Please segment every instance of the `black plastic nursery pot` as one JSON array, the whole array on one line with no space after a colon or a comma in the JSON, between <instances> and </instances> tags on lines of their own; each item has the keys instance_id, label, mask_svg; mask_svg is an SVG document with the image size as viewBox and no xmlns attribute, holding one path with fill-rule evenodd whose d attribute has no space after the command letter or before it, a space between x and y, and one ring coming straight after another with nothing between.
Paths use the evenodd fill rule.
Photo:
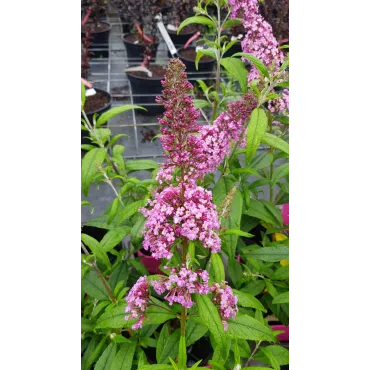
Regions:
<instances>
[{"instance_id":1,"label":"black plastic nursery pot","mask_svg":"<svg viewBox=\"0 0 370 370\"><path fill-rule=\"evenodd\" d=\"M92 123L94 114L97 113L97 118L103 113L111 108L112 100L111 95L107 92L98 88L94 88L96 94L92 96L86 97L85 106L85 112L90 122ZM88 131L81 130L81 144L91 144L91 142L88 138ZM105 126L108 124L106 122Z\"/></svg>"},{"instance_id":2,"label":"black plastic nursery pot","mask_svg":"<svg viewBox=\"0 0 370 370\"><path fill-rule=\"evenodd\" d=\"M82 28L82 37L86 37L86 31L90 31L91 38L91 45L90 49L94 54L94 58L98 58L100 57L105 58L109 58L109 38L111 26L108 22L99 22L98 25L101 30L91 29L92 23L85 24Z\"/></svg>"},{"instance_id":3,"label":"black plastic nursery pot","mask_svg":"<svg viewBox=\"0 0 370 370\"><path fill-rule=\"evenodd\" d=\"M186 68L186 72L210 72L213 70L216 60L213 58L209 56L203 56L200 60L198 64L198 69L197 71L195 63L196 53L196 48L194 47L189 47L186 49L182 48L178 50L178 54L181 61L185 64Z\"/></svg>"},{"instance_id":4,"label":"black plastic nursery pot","mask_svg":"<svg viewBox=\"0 0 370 370\"><path fill-rule=\"evenodd\" d=\"M143 61L144 47L138 38L137 34L129 34L123 36L123 42L126 48L127 55L128 59L128 65L131 66L139 65ZM156 38L155 43L151 57L151 62L155 63L157 50L160 41Z\"/></svg>"},{"instance_id":5,"label":"black plastic nursery pot","mask_svg":"<svg viewBox=\"0 0 370 370\"><path fill-rule=\"evenodd\" d=\"M162 90L163 88L161 82L164 78L166 70L165 66L151 64L149 68L152 72L154 76L150 77L144 72L126 72L131 85L133 96L133 101L135 105L139 105L147 109L147 111L141 110L139 114L150 115L156 115L160 114L164 112L164 107L156 102L156 96L162 95Z\"/></svg>"},{"instance_id":6,"label":"black plastic nursery pot","mask_svg":"<svg viewBox=\"0 0 370 370\"><path fill-rule=\"evenodd\" d=\"M189 39L198 31L198 28L189 26L185 26L178 35L176 31L168 30L167 28L167 30L172 41L176 47L179 46L184 46Z\"/></svg>"}]
</instances>

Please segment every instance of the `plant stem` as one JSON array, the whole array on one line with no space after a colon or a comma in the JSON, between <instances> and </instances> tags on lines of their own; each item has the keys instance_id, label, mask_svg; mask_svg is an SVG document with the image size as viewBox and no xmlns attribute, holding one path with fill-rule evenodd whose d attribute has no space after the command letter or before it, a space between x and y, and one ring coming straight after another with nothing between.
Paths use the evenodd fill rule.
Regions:
<instances>
[{"instance_id":1,"label":"plant stem","mask_svg":"<svg viewBox=\"0 0 370 370\"><path fill-rule=\"evenodd\" d=\"M100 271L95 261L95 258L93 258L91 264L97 274L108 294L112 302L117 303L117 301L113 295L112 291L111 290L104 277ZM81 247L83 250L86 256L87 256L91 255L82 242L81 243Z\"/></svg>"},{"instance_id":2,"label":"plant stem","mask_svg":"<svg viewBox=\"0 0 370 370\"><path fill-rule=\"evenodd\" d=\"M270 182L269 189L269 198L271 203L273 202L274 196L274 185L271 183ZM271 135L272 133L272 116L269 110L268 112L268 117L269 131ZM274 161L272 161L270 165L270 181L272 180L274 167ZM274 150L274 149L271 145L270 147L270 152L273 156Z\"/></svg>"},{"instance_id":3,"label":"plant stem","mask_svg":"<svg viewBox=\"0 0 370 370\"><path fill-rule=\"evenodd\" d=\"M259 341L253 351L248 359L246 364L245 367L247 367L255 354L257 351L259 347L262 342L263 341Z\"/></svg>"},{"instance_id":4,"label":"plant stem","mask_svg":"<svg viewBox=\"0 0 370 370\"><path fill-rule=\"evenodd\" d=\"M217 49L216 52L216 83L215 90L217 94L219 94L220 86L220 82L221 54L219 49ZM219 1L217 0L215 4L217 8L217 38L216 43L218 43L218 46L222 46L220 44L221 32L221 17L220 10ZM212 114L212 122L216 119L218 104L217 99L214 99Z\"/></svg>"},{"instance_id":5,"label":"plant stem","mask_svg":"<svg viewBox=\"0 0 370 370\"><path fill-rule=\"evenodd\" d=\"M118 169L114 162L109 154L108 150L107 150L102 142L98 136L98 144L100 148L105 149L107 158L107 160L112 167L112 168L117 175L123 175L121 174L120 174ZM95 132L95 124L93 128L84 110L82 110L82 113L83 115L89 130L90 134L94 132Z\"/></svg>"}]
</instances>

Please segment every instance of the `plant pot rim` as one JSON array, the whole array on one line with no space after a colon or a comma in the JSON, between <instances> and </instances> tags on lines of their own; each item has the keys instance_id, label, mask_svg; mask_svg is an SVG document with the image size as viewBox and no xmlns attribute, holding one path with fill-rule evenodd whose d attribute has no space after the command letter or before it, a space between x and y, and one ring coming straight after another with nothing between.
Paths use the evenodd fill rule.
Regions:
<instances>
[{"instance_id":1,"label":"plant pot rim","mask_svg":"<svg viewBox=\"0 0 370 370\"><path fill-rule=\"evenodd\" d=\"M190 32L187 32L178 34L177 31L172 31L167 29L168 24L171 24L169 23L167 24L166 25L166 29L170 35L182 36L193 35L194 35L194 31ZM188 26L190 26L189 24Z\"/></svg>"},{"instance_id":2,"label":"plant pot rim","mask_svg":"<svg viewBox=\"0 0 370 370\"><path fill-rule=\"evenodd\" d=\"M127 33L127 34L122 35L122 40L123 42L131 45L140 46L145 47L139 43L136 44L125 39L125 37L130 36L128 35L132 35L131 33ZM156 42L155 40L154 44L159 45L160 41L158 37L156 37ZM150 35L145 35L148 36Z\"/></svg>"},{"instance_id":3,"label":"plant pot rim","mask_svg":"<svg viewBox=\"0 0 370 370\"><path fill-rule=\"evenodd\" d=\"M106 30L102 31L89 31L92 33L97 34L107 32L111 30L112 26L109 22L105 21L99 21L99 23L107 24L110 27ZM81 32L86 33L86 31L81 30ZM87 24L89 24L88 22Z\"/></svg>"},{"instance_id":4,"label":"plant pot rim","mask_svg":"<svg viewBox=\"0 0 370 370\"><path fill-rule=\"evenodd\" d=\"M98 113L105 109L106 107L111 105L112 103L112 98L111 94L104 90L98 88L94 88L95 91L104 93L105 94L109 97L109 101L107 106L103 107L98 110L90 112L86 112L85 110L86 115L92 115L96 113Z\"/></svg>"},{"instance_id":5,"label":"plant pot rim","mask_svg":"<svg viewBox=\"0 0 370 370\"><path fill-rule=\"evenodd\" d=\"M179 53L183 50L192 49L196 49L196 48L192 46L187 48L181 47L182 48L178 49L177 54L179 55L180 59L182 59L186 61L195 63L195 58L194 60L186 58ZM204 61L200 60L199 59L198 64L208 64L213 63L217 60L213 58L213 59L209 61Z\"/></svg>"},{"instance_id":6,"label":"plant pot rim","mask_svg":"<svg viewBox=\"0 0 370 370\"><path fill-rule=\"evenodd\" d=\"M164 79L164 75L163 77L146 77L148 76L143 77L134 75L131 74L131 71L127 71L126 74L132 78L138 79L141 80L149 81L153 81L157 80L160 81ZM154 63L155 64L151 64L154 66L167 67L164 65L162 65Z\"/></svg>"}]
</instances>

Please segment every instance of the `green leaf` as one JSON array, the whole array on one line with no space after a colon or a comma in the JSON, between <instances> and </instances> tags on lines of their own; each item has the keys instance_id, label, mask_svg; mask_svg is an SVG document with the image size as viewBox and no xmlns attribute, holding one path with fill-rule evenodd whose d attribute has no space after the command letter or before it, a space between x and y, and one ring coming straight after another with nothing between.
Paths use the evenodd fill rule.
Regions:
<instances>
[{"instance_id":1,"label":"green leaf","mask_svg":"<svg viewBox=\"0 0 370 370\"><path fill-rule=\"evenodd\" d=\"M179 354L178 359L178 365L180 369L187 369L187 368L186 364L187 360L186 341L184 336L180 336L178 354Z\"/></svg>"},{"instance_id":2,"label":"green leaf","mask_svg":"<svg viewBox=\"0 0 370 370\"><path fill-rule=\"evenodd\" d=\"M149 275L149 273L145 266L140 262L137 260L131 259L127 262L129 263L142 275Z\"/></svg>"},{"instance_id":3,"label":"green leaf","mask_svg":"<svg viewBox=\"0 0 370 370\"><path fill-rule=\"evenodd\" d=\"M96 326L96 328L104 329L106 328L115 329L119 328L128 327L131 325L127 324L129 320L125 320L125 315L127 315L125 312L126 304L119 304L118 306L112 309L105 312L101 315L97 321Z\"/></svg>"},{"instance_id":4,"label":"green leaf","mask_svg":"<svg viewBox=\"0 0 370 370\"><path fill-rule=\"evenodd\" d=\"M262 324L257 320L247 315L238 314L235 319L232 319L228 321L230 335L234 336L236 338L249 340L264 341L276 342L276 339L273 334L272 330L268 327Z\"/></svg>"},{"instance_id":5,"label":"green leaf","mask_svg":"<svg viewBox=\"0 0 370 370\"><path fill-rule=\"evenodd\" d=\"M103 251L107 252L111 250L124 239L130 233L131 229L131 227L126 226L122 226L109 231L103 238L100 243L100 247Z\"/></svg>"},{"instance_id":6,"label":"green leaf","mask_svg":"<svg viewBox=\"0 0 370 370\"><path fill-rule=\"evenodd\" d=\"M280 212L274 205L267 201L251 199L250 202L250 206L245 213L249 216L257 218L269 224L272 224L277 226L282 227L283 225L282 217Z\"/></svg>"},{"instance_id":7,"label":"green leaf","mask_svg":"<svg viewBox=\"0 0 370 370\"><path fill-rule=\"evenodd\" d=\"M280 304L289 303L289 291L280 294L275 297L272 302L274 304Z\"/></svg>"},{"instance_id":8,"label":"green leaf","mask_svg":"<svg viewBox=\"0 0 370 370\"><path fill-rule=\"evenodd\" d=\"M242 19L238 18L233 18L235 19L229 19L223 24L223 28L225 29L231 27L235 27L233 26L240 25L242 23Z\"/></svg>"},{"instance_id":9,"label":"green leaf","mask_svg":"<svg viewBox=\"0 0 370 370\"><path fill-rule=\"evenodd\" d=\"M108 217L108 224L110 224L116 215L118 211L119 205L119 198L115 198L112 203L111 209L110 209Z\"/></svg>"},{"instance_id":10,"label":"green leaf","mask_svg":"<svg viewBox=\"0 0 370 370\"><path fill-rule=\"evenodd\" d=\"M142 230L143 230L146 219L142 214L139 214L136 222L134 226L133 226L130 234L133 245L139 244L143 238Z\"/></svg>"},{"instance_id":11,"label":"green leaf","mask_svg":"<svg viewBox=\"0 0 370 370\"><path fill-rule=\"evenodd\" d=\"M82 233L81 235L81 239L84 244L93 252L94 256L104 263L107 268L110 268L111 266L109 259L106 253L100 246L98 241L90 236L86 234Z\"/></svg>"},{"instance_id":12,"label":"green leaf","mask_svg":"<svg viewBox=\"0 0 370 370\"><path fill-rule=\"evenodd\" d=\"M161 330L160 334L158 338L156 352L156 359L158 363L159 361L159 360L161 357L165 344L168 340L170 334L169 332L169 328L168 324L164 324Z\"/></svg>"},{"instance_id":13,"label":"green leaf","mask_svg":"<svg viewBox=\"0 0 370 370\"><path fill-rule=\"evenodd\" d=\"M267 351L263 348L260 349L260 350L268 359L274 370L280 370L280 366L277 360L274 356L273 354L268 351Z\"/></svg>"},{"instance_id":14,"label":"green leaf","mask_svg":"<svg viewBox=\"0 0 370 370\"><path fill-rule=\"evenodd\" d=\"M104 161L106 154L105 149L101 148L96 148L86 153L82 161L81 172L81 184L83 193L87 198L88 194L89 188L95 177L99 172L97 166L101 166Z\"/></svg>"},{"instance_id":15,"label":"green leaf","mask_svg":"<svg viewBox=\"0 0 370 370\"><path fill-rule=\"evenodd\" d=\"M208 296L204 295L195 295L195 298L199 312L200 317L203 323L208 329L212 333L215 343L222 349L226 352L227 345L226 340L225 331L223 326L217 309L212 302ZM225 358L226 361L226 355Z\"/></svg>"},{"instance_id":16,"label":"green leaf","mask_svg":"<svg viewBox=\"0 0 370 370\"><path fill-rule=\"evenodd\" d=\"M289 351L285 348L281 346L277 345L272 345L264 347L264 352L260 352L260 351L255 354L254 359L265 364L269 364L270 363L268 359L265 355L266 352L272 354L277 361L280 366L288 365L289 363Z\"/></svg>"},{"instance_id":17,"label":"green leaf","mask_svg":"<svg viewBox=\"0 0 370 370\"><path fill-rule=\"evenodd\" d=\"M264 280L256 280L258 281L253 281L249 282L247 286L243 287L242 290L244 292L252 295L255 296L259 294L265 289L265 285L266 285Z\"/></svg>"},{"instance_id":18,"label":"green leaf","mask_svg":"<svg viewBox=\"0 0 370 370\"><path fill-rule=\"evenodd\" d=\"M114 359L111 367L110 370L127 370L131 369L132 364L135 351L136 347L136 343L134 342L130 342L132 343L122 343L120 346L121 349L119 351L116 355Z\"/></svg>"},{"instance_id":19,"label":"green leaf","mask_svg":"<svg viewBox=\"0 0 370 370\"><path fill-rule=\"evenodd\" d=\"M145 206L146 204L146 200L144 199L131 203L122 210L117 215L114 223L118 225L120 224L130 217L137 213L139 209Z\"/></svg>"},{"instance_id":20,"label":"green leaf","mask_svg":"<svg viewBox=\"0 0 370 370\"><path fill-rule=\"evenodd\" d=\"M279 268L272 274L270 278L273 280L288 280L289 278L289 265L287 265Z\"/></svg>"},{"instance_id":21,"label":"green leaf","mask_svg":"<svg viewBox=\"0 0 370 370\"><path fill-rule=\"evenodd\" d=\"M81 81L81 112L84 108L85 100L86 100L85 93L85 86Z\"/></svg>"},{"instance_id":22,"label":"green leaf","mask_svg":"<svg viewBox=\"0 0 370 370\"><path fill-rule=\"evenodd\" d=\"M239 52L235 54L231 57L243 57L249 60L255 67L260 73L269 79L270 78L268 70L261 60L254 56L254 55L242 52Z\"/></svg>"},{"instance_id":23,"label":"green leaf","mask_svg":"<svg viewBox=\"0 0 370 370\"><path fill-rule=\"evenodd\" d=\"M250 238L254 236L254 235L251 234L238 229L228 229L224 231L220 234L220 236L227 235L235 235L242 236Z\"/></svg>"},{"instance_id":24,"label":"green leaf","mask_svg":"<svg viewBox=\"0 0 370 370\"><path fill-rule=\"evenodd\" d=\"M203 361L201 360L199 360L198 362L193 365L190 369L190 370L194 370L198 368L199 364Z\"/></svg>"},{"instance_id":25,"label":"green leaf","mask_svg":"<svg viewBox=\"0 0 370 370\"><path fill-rule=\"evenodd\" d=\"M158 163L152 160L130 160L126 161L126 169L130 172L134 171L147 170L157 169L158 167Z\"/></svg>"},{"instance_id":26,"label":"green leaf","mask_svg":"<svg viewBox=\"0 0 370 370\"><path fill-rule=\"evenodd\" d=\"M186 330L186 342L188 346L189 346L194 343L202 337L207 333L208 329L207 327L189 318L187 321Z\"/></svg>"},{"instance_id":27,"label":"green leaf","mask_svg":"<svg viewBox=\"0 0 370 370\"><path fill-rule=\"evenodd\" d=\"M107 230L113 228L113 226L112 225L108 225L107 220L108 220L108 216L104 215L100 216L98 216L92 219L91 219L84 224L84 226L90 226Z\"/></svg>"},{"instance_id":28,"label":"green leaf","mask_svg":"<svg viewBox=\"0 0 370 370\"><path fill-rule=\"evenodd\" d=\"M129 110L134 109L139 109L146 110L145 108L135 105L124 105L126 106L121 106L112 108L105 112L100 115L96 124L96 128L104 124L109 120L117 115Z\"/></svg>"},{"instance_id":29,"label":"green leaf","mask_svg":"<svg viewBox=\"0 0 370 370\"><path fill-rule=\"evenodd\" d=\"M209 56L215 59L216 59L216 50L213 48L209 48L205 49L199 49L197 52L195 62L196 69L198 70L198 66L199 62L204 55ZM216 93L218 92L214 91L208 96L213 96L213 94L218 94Z\"/></svg>"},{"instance_id":30,"label":"green leaf","mask_svg":"<svg viewBox=\"0 0 370 370\"><path fill-rule=\"evenodd\" d=\"M259 310L263 312L267 312L263 305L253 296L247 293L233 289L233 293L238 297L238 305L244 307L248 308L249 307Z\"/></svg>"},{"instance_id":31,"label":"green leaf","mask_svg":"<svg viewBox=\"0 0 370 370\"><path fill-rule=\"evenodd\" d=\"M279 137L272 134L266 132L262 138L261 141L263 144L269 145L286 153L289 154L289 144L285 141Z\"/></svg>"},{"instance_id":32,"label":"green leaf","mask_svg":"<svg viewBox=\"0 0 370 370\"><path fill-rule=\"evenodd\" d=\"M246 158L249 164L252 160L260 144L262 138L266 132L268 125L268 120L266 114L264 110L260 108L255 108L252 112L249 124L247 130L247 135Z\"/></svg>"},{"instance_id":33,"label":"green leaf","mask_svg":"<svg viewBox=\"0 0 370 370\"><path fill-rule=\"evenodd\" d=\"M87 348L86 349L82 358L81 365L81 369L85 369L87 360L96 347L96 336L93 336L90 341Z\"/></svg>"},{"instance_id":34,"label":"green leaf","mask_svg":"<svg viewBox=\"0 0 370 370\"><path fill-rule=\"evenodd\" d=\"M268 153L264 154L261 154L254 157L250 164L250 167L256 170L259 170L265 168L270 165L273 161L274 158L272 153Z\"/></svg>"},{"instance_id":35,"label":"green leaf","mask_svg":"<svg viewBox=\"0 0 370 370\"><path fill-rule=\"evenodd\" d=\"M85 292L90 296L96 299L100 300L104 300L109 299L108 293L107 292L103 284L95 272L96 271L91 271L85 275L82 281L82 287Z\"/></svg>"},{"instance_id":36,"label":"green leaf","mask_svg":"<svg viewBox=\"0 0 370 370\"><path fill-rule=\"evenodd\" d=\"M286 246L281 246L279 247L263 247L256 250L249 251L245 253L246 258L247 257L251 257L267 262L277 262L285 259L289 259L289 248Z\"/></svg>"},{"instance_id":37,"label":"green leaf","mask_svg":"<svg viewBox=\"0 0 370 370\"><path fill-rule=\"evenodd\" d=\"M81 332L92 332L94 329L94 324L88 319L82 317L81 320Z\"/></svg>"},{"instance_id":38,"label":"green leaf","mask_svg":"<svg viewBox=\"0 0 370 370\"><path fill-rule=\"evenodd\" d=\"M92 210L91 211L91 215L94 211L94 208L92 204L90 202L86 201L81 201L81 207L86 206L90 206Z\"/></svg>"},{"instance_id":39,"label":"green leaf","mask_svg":"<svg viewBox=\"0 0 370 370\"><path fill-rule=\"evenodd\" d=\"M177 33L178 35L185 26L192 24L200 24L205 25L211 27L215 27L217 26L216 23L207 17L203 16L194 16L186 19L181 23L177 31Z\"/></svg>"},{"instance_id":40,"label":"green leaf","mask_svg":"<svg viewBox=\"0 0 370 370\"><path fill-rule=\"evenodd\" d=\"M274 185L279 179L284 177L288 175L289 173L289 164L287 163L285 163L275 169L271 180L271 184Z\"/></svg>"},{"instance_id":41,"label":"green leaf","mask_svg":"<svg viewBox=\"0 0 370 370\"><path fill-rule=\"evenodd\" d=\"M111 274L109 280L109 284L112 290L114 290L118 283L124 280L124 284L126 284L128 276L128 267L126 262L125 261L121 261L115 268Z\"/></svg>"},{"instance_id":42,"label":"green leaf","mask_svg":"<svg viewBox=\"0 0 370 370\"><path fill-rule=\"evenodd\" d=\"M94 368L94 370L110 370L114 359L116 354L117 346L116 344L112 342L109 345L104 351L97 362Z\"/></svg>"},{"instance_id":43,"label":"green leaf","mask_svg":"<svg viewBox=\"0 0 370 370\"><path fill-rule=\"evenodd\" d=\"M163 308L156 306L151 306L147 309L146 313L146 317L147 316L149 320L148 321L144 320L143 325L144 326L148 324L161 324L171 319L176 318L176 314L175 313L171 313L166 310Z\"/></svg>"},{"instance_id":44,"label":"green leaf","mask_svg":"<svg viewBox=\"0 0 370 370\"><path fill-rule=\"evenodd\" d=\"M220 283L220 282L225 280L225 272L223 263L222 259L220 255L212 253L210 263L211 261L211 270L213 274L215 282Z\"/></svg>"},{"instance_id":45,"label":"green leaf","mask_svg":"<svg viewBox=\"0 0 370 370\"><path fill-rule=\"evenodd\" d=\"M242 93L246 93L248 89L247 83L248 81L248 72L244 64L241 59L233 58L223 58L220 63L232 77L238 81L240 85L242 92Z\"/></svg>"},{"instance_id":46,"label":"green leaf","mask_svg":"<svg viewBox=\"0 0 370 370\"><path fill-rule=\"evenodd\" d=\"M105 144L111 135L111 130L106 128L101 128L97 129L93 132L92 132L90 136L94 139L94 142L99 143Z\"/></svg>"},{"instance_id":47,"label":"green leaf","mask_svg":"<svg viewBox=\"0 0 370 370\"><path fill-rule=\"evenodd\" d=\"M228 263L228 268L231 279L235 286L237 286L238 285L240 280L242 277L242 269L240 263L238 262L233 258L229 258Z\"/></svg>"},{"instance_id":48,"label":"green leaf","mask_svg":"<svg viewBox=\"0 0 370 370\"><path fill-rule=\"evenodd\" d=\"M124 134L117 134L119 135L115 135L109 142L107 146L108 148L113 146L121 137L128 137L128 135Z\"/></svg>"},{"instance_id":49,"label":"green leaf","mask_svg":"<svg viewBox=\"0 0 370 370\"><path fill-rule=\"evenodd\" d=\"M159 352L159 354L157 358L157 362L161 364L166 364L170 362L169 357L173 358L177 357L179 346L180 335L180 331L181 330L177 329L169 336L165 342L163 347Z\"/></svg>"},{"instance_id":50,"label":"green leaf","mask_svg":"<svg viewBox=\"0 0 370 370\"><path fill-rule=\"evenodd\" d=\"M139 368L138 370L173 370L173 367L171 365L161 364L156 364L152 365L145 365Z\"/></svg>"},{"instance_id":51,"label":"green leaf","mask_svg":"<svg viewBox=\"0 0 370 370\"><path fill-rule=\"evenodd\" d=\"M99 314L104 308L110 304L111 304L111 301L103 301L99 303L94 307L91 315L92 317L93 318Z\"/></svg>"},{"instance_id":52,"label":"green leaf","mask_svg":"<svg viewBox=\"0 0 370 370\"><path fill-rule=\"evenodd\" d=\"M206 94L209 88L207 86L202 80L197 80L197 82L202 90L203 93Z\"/></svg>"},{"instance_id":53,"label":"green leaf","mask_svg":"<svg viewBox=\"0 0 370 370\"><path fill-rule=\"evenodd\" d=\"M254 366L249 366L241 369L242 370L256 370L267 369L271 369L270 367L266 367Z\"/></svg>"},{"instance_id":54,"label":"green leaf","mask_svg":"<svg viewBox=\"0 0 370 370\"><path fill-rule=\"evenodd\" d=\"M193 99L193 103L195 108L197 109L201 109L207 107L211 106L210 105L210 103L208 101L200 99Z\"/></svg>"}]
</instances>

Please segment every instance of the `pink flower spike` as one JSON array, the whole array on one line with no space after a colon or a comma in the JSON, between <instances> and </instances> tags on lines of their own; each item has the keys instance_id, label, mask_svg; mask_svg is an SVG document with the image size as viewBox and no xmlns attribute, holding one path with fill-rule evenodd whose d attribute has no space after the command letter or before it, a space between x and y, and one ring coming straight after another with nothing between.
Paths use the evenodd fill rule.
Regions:
<instances>
[{"instance_id":1,"label":"pink flower spike","mask_svg":"<svg viewBox=\"0 0 370 370\"><path fill-rule=\"evenodd\" d=\"M227 323L231 318L235 318L238 311L237 301L237 296L234 295L231 288L228 286L226 281L222 281L221 283L214 283L210 289L213 295L213 301L218 307L221 318L225 331L229 330L228 329L228 325Z\"/></svg>"},{"instance_id":2,"label":"pink flower spike","mask_svg":"<svg viewBox=\"0 0 370 370\"><path fill-rule=\"evenodd\" d=\"M149 287L147 279L147 276L141 276L129 292L126 299L127 305L125 312L130 314L124 317L127 320L134 319L139 317L138 321L132 326L132 330L136 330L142 327L142 324L145 317L145 312L149 305Z\"/></svg>"}]
</instances>

